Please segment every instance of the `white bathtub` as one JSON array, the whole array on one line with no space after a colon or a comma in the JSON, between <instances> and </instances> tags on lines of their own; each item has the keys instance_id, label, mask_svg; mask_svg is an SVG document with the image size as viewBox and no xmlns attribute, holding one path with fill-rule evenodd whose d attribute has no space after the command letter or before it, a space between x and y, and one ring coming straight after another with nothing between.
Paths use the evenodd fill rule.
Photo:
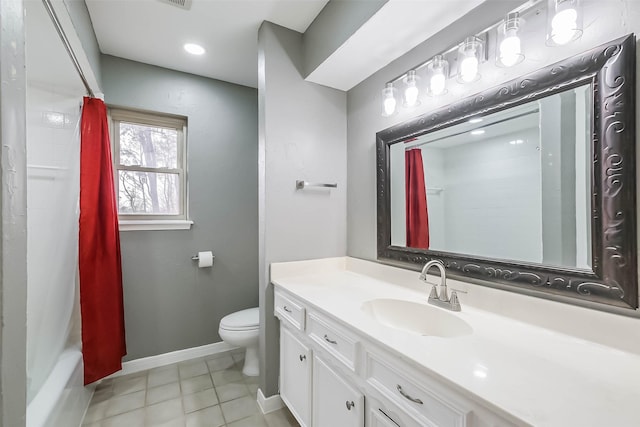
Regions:
<instances>
[{"instance_id":1,"label":"white bathtub","mask_svg":"<svg viewBox=\"0 0 640 427\"><path fill-rule=\"evenodd\" d=\"M62 352L54 368L41 388L27 407L26 423L27 427L72 427L80 425L90 401L95 387L91 386L83 387L83 368L82 355L79 348L69 348Z\"/></svg>"}]
</instances>

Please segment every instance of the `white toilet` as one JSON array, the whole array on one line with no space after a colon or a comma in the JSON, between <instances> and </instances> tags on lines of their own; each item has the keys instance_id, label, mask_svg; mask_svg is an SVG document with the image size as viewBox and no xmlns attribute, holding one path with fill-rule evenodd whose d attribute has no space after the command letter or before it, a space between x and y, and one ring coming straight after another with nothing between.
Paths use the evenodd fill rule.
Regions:
<instances>
[{"instance_id":1,"label":"white toilet","mask_svg":"<svg viewBox=\"0 0 640 427\"><path fill-rule=\"evenodd\" d=\"M246 348L244 361L243 374L247 376L259 376L259 370L258 348L259 336L259 308L256 307L232 313L226 316L220 321L219 334L223 341L233 346Z\"/></svg>"}]
</instances>

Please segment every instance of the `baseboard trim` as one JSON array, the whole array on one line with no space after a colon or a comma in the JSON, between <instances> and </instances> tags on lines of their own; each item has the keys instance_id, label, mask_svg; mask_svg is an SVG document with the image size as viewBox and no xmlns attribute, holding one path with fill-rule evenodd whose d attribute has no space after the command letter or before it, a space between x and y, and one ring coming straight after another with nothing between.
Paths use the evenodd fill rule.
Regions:
<instances>
[{"instance_id":1,"label":"baseboard trim","mask_svg":"<svg viewBox=\"0 0 640 427\"><path fill-rule=\"evenodd\" d=\"M284 407L284 404L279 394L274 395L267 398L266 399L261 389L259 387L257 394L257 402L263 414L266 414L280 409Z\"/></svg>"},{"instance_id":2,"label":"baseboard trim","mask_svg":"<svg viewBox=\"0 0 640 427\"><path fill-rule=\"evenodd\" d=\"M176 351L129 361L123 363L121 370L107 377L108 378L113 378L122 376L176 363L229 351L237 348L222 341L215 343Z\"/></svg>"}]
</instances>

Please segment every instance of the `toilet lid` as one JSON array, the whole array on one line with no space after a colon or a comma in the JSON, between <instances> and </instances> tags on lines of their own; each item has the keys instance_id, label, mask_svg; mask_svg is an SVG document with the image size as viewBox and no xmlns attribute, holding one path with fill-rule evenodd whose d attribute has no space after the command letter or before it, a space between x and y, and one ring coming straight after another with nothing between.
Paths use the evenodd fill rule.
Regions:
<instances>
[{"instance_id":1,"label":"toilet lid","mask_svg":"<svg viewBox=\"0 0 640 427\"><path fill-rule=\"evenodd\" d=\"M252 308L243 310L229 314L222 319L220 323L220 327L227 330L239 330L256 329L259 325L259 307Z\"/></svg>"}]
</instances>

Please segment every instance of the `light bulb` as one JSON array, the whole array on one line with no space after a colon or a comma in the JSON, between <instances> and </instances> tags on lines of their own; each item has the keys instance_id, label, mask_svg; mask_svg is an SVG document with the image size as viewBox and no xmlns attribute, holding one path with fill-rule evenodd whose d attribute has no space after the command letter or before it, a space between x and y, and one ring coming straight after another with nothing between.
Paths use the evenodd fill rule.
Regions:
<instances>
[{"instance_id":1,"label":"light bulb","mask_svg":"<svg viewBox=\"0 0 640 427\"><path fill-rule=\"evenodd\" d=\"M513 12L508 14L503 24L501 24L498 30L499 43L498 47L497 64L499 66L510 67L519 63L524 60L524 55L522 51L521 41L518 33L523 21L519 16L519 12Z\"/></svg>"},{"instance_id":2,"label":"light bulb","mask_svg":"<svg viewBox=\"0 0 640 427\"><path fill-rule=\"evenodd\" d=\"M522 55L521 50L521 43L520 39L517 35L513 35L507 37L503 39L500 45L500 60L502 64L506 67L510 67L518 63Z\"/></svg>"},{"instance_id":3,"label":"light bulb","mask_svg":"<svg viewBox=\"0 0 640 427\"><path fill-rule=\"evenodd\" d=\"M382 115L386 117L390 116L394 114L396 110L397 103L394 92L393 83L387 83L382 91L382 96L383 100L382 105Z\"/></svg>"},{"instance_id":4,"label":"light bulb","mask_svg":"<svg viewBox=\"0 0 640 427\"><path fill-rule=\"evenodd\" d=\"M473 82L479 78L479 69L480 59L483 58L484 46L482 39L474 36L470 36L465 39L458 49L458 79L462 84Z\"/></svg>"},{"instance_id":5,"label":"light bulb","mask_svg":"<svg viewBox=\"0 0 640 427\"><path fill-rule=\"evenodd\" d=\"M441 73L437 73L432 76L430 80L430 90L432 94L436 96L442 94L445 90L446 84L446 80L445 76Z\"/></svg>"},{"instance_id":6,"label":"light bulb","mask_svg":"<svg viewBox=\"0 0 640 427\"><path fill-rule=\"evenodd\" d=\"M396 110L396 99L392 97L384 100L384 112L389 116L393 114Z\"/></svg>"},{"instance_id":7,"label":"light bulb","mask_svg":"<svg viewBox=\"0 0 640 427\"><path fill-rule=\"evenodd\" d=\"M418 88L414 85L410 85L412 86L408 86L405 90L405 97L406 105L409 107L415 106L417 103L419 92Z\"/></svg>"},{"instance_id":8,"label":"light bulb","mask_svg":"<svg viewBox=\"0 0 640 427\"><path fill-rule=\"evenodd\" d=\"M575 8L569 8L558 11L553 18L551 23L552 31L551 37L554 42L559 45L564 45L571 41L574 37L576 33L578 13Z\"/></svg>"},{"instance_id":9,"label":"light bulb","mask_svg":"<svg viewBox=\"0 0 640 427\"><path fill-rule=\"evenodd\" d=\"M436 55L427 67L427 76L429 80L429 87L428 94L431 96L439 96L446 93L446 81L449 74L449 68L448 61L441 55Z\"/></svg>"},{"instance_id":10,"label":"light bulb","mask_svg":"<svg viewBox=\"0 0 640 427\"><path fill-rule=\"evenodd\" d=\"M391 97L390 98L386 98L384 101L384 108L385 114L389 116L393 114L395 111L396 106L396 102L395 98Z\"/></svg>"},{"instance_id":11,"label":"light bulb","mask_svg":"<svg viewBox=\"0 0 640 427\"><path fill-rule=\"evenodd\" d=\"M461 79L466 83L472 82L476 78L478 71L479 60L473 55L464 58L460 65L460 71Z\"/></svg>"},{"instance_id":12,"label":"light bulb","mask_svg":"<svg viewBox=\"0 0 640 427\"><path fill-rule=\"evenodd\" d=\"M410 108L419 105L419 101L418 98L419 94L419 90L417 86L417 79L415 70L410 70L404 80L405 84L404 99L404 106Z\"/></svg>"}]
</instances>

